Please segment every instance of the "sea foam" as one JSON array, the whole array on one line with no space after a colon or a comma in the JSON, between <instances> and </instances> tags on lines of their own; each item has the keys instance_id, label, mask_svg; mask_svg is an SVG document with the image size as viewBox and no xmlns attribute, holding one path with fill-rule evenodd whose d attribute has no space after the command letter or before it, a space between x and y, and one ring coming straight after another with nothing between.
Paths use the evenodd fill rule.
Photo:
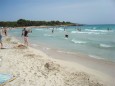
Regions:
<instances>
[{"instance_id":1,"label":"sea foam","mask_svg":"<svg viewBox=\"0 0 115 86\"><path fill-rule=\"evenodd\" d=\"M44 34L44 36L53 36L49 34L48 34Z\"/></svg>"},{"instance_id":2,"label":"sea foam","mask_svg":"<svg viewBox=\"0 0 115 86\"><path fill-rule=\"evenodd\" d=\"M82 41L73 39L71 41L76 44L83 44L88 43L86 41Z\"/></svg>"},{"instance_id":3,"label":"sea foam","mask_svg":"<svg viewBox=\"0 0 115 86\"><path fill-rule=\"evenodd\" d=\"M100 47L106 48L113 47L110 45L104 44L100 44Z\"/></svg>"},{"instance_id":4,"label":"sea foam","mask_svg":"<svg viewBox=\"0 0 115 86\"><path fill-rule=\"evenodd\" d=\"M89 57L97 59L105 59L94 55L89 55Z\"/></svg>"},{"instance_id":5,"label":"sea foam","mask_svg":"<svg viewBox=\"0 0 115 86\"><path fill-rule=\"evenodd\" d=\"M37 30L44 30L42 29L34 29Z\"/></svg>"}]
</instances>

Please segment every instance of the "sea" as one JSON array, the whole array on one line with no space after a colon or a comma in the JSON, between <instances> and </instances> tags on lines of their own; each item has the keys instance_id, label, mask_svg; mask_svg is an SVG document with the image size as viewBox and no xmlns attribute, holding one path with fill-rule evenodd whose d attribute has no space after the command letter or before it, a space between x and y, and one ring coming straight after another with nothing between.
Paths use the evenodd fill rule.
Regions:
<instances>
[{"instance_id":1,"label":"sea","mask_svg":"<svg viewBox=\"0 0 115 86\"><path fill-rule=\"evenodd\" d=\"M30 28L32 29L32 33L29 33L29 42L32 44L30 45L35 47L44 46L46 50L53 49L56 51L61 52L69 52L69 54L74 54L79 52L79 53L88 55L90 58L101 59L110 61L115 62L115 25L113 24L107 24L105 25L92 25L74 26L55 26L43 28ZM21 35L22 31L22 28L18 29L15 29L9 30L9 34L17 38L21 41L23 42ZM67 35L68 35L68 38L64 36ZM53 29L53 33L52 31Z\"/></svg>"}]
</instances>

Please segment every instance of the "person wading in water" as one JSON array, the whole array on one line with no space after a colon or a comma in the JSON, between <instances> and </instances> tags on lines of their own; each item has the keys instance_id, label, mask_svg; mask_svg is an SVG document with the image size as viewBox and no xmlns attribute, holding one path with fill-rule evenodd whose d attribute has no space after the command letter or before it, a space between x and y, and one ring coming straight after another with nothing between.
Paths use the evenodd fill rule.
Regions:
<instances>
[{"instance_id":1,"label":"person wading in water","mask_svg":"<svg viewBox=\"0 0 115 86\"><path fill-rule=\"evenodd\" d=\"M28 45L28 37L29 29L28 31L25 27L22 31L22 36L24 36L24 43L27 47Z\"/></svg>"}]
</instances>

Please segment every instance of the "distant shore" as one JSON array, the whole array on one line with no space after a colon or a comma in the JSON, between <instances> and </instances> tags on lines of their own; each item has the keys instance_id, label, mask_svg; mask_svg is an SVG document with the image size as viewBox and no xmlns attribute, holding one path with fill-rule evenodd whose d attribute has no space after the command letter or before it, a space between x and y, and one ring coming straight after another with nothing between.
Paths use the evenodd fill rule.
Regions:
<instances>
[{"instance_id":1,"label":"distant shore","mask_svg":"<svg viewBox=\"0 0 115 86\"><path fill-rule=\"evenodd\" d=\"M55 27L66 27L69 26L69 25L55 25L55 26L47 26L47 25L44 25L44 26L22 26L22 27L14 27L14 28L55 28ZM71 26L71 25L70 25Z\"/></svg>"},{"instance_id":2,"label":"distant shore","mask_svg":"<svg viewBox=\"0 0 115 86\"><path fill-rule=\"evenodd\" d=\"M75 26L78 25L76 26L81 25L83 24L79 24L66 21L60 21L56 20L55 22L55 20L49 21L42 21L38 20L40 21L28 20L24 19L20 19L16 21L0 21L0 26L7 27L16 27L29 26L63 26L61 25L66 26L73 26L73 25Z\"/></svg>"}]
</instances>

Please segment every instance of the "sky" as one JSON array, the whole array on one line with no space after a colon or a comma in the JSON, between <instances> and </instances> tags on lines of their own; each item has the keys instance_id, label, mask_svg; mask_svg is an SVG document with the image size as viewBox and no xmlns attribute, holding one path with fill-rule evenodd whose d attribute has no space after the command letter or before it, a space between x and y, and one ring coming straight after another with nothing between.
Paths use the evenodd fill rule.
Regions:
<instances>
[{"instance_id":1,"label":"sky","mask_svg":"<svg viewBox=\"0 0 115 86\"><path fill-rule=\"evenodd\" d=\"M56 20L63 21L69 21L74 23L87 24L115 24L115 0L0 0L0 21L17 21L19 19L35 20L46 21Z\"/></svg>"}]
</instances>

